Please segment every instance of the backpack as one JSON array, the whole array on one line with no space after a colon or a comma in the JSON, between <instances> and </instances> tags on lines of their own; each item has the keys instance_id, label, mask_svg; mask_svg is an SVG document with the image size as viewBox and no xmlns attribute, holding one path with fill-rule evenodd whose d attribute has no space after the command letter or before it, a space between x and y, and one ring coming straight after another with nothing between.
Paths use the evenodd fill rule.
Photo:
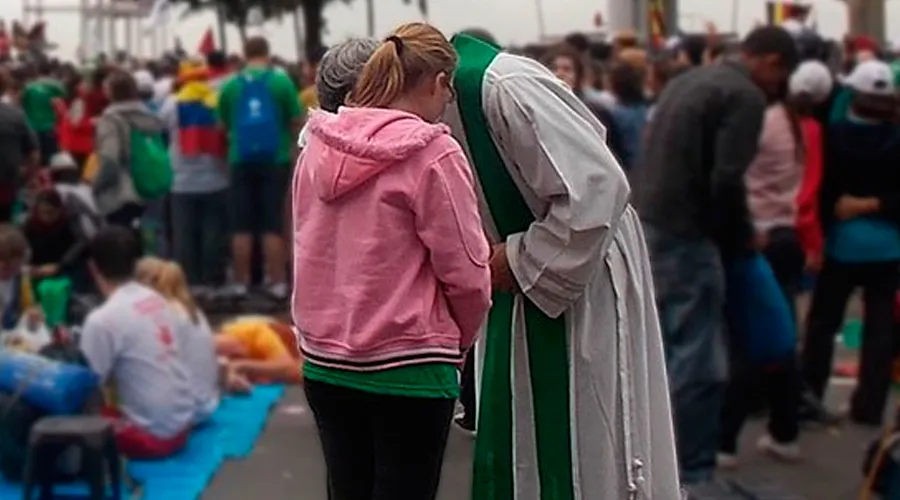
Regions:
<instances>
[{"instance_id":1,"label":"backpack","mask_svg":"<svg viewBox=\"0 0 900 500\"><path fill-rule=\"evenodd\" d=\"M234 119L235 126L231 138L235 143L238 161L242 163L274 163L277 159L281 141L282 130L277 105L268 84L272 72L267 72L256 77L246 74L242 75L243 83L235 112Z\"/></svg>"},{"instance_id":2,"label":"backpack","mask_svg":"<svg viewBox=\"0 0 900 500\"><path fill-rule=\"evenodd\" d=\"M172 187L174 175L171 165L167 149L160 133L142 131L133 127L130 132L130 172L135 190L142 199L149 200L159 199L168 193Z\"/></svg>"},{"instance_id":3,"label":"backpack","mask_svg":"<svg viewBox=\"0 0 900 500\"><path fill-rule=\"evenodd\" d=\"M21 393L8 393L0 391L0 475L10 481L21 481L27 456L30 432L34 424L42 418L48 415L47 412L21 399ZM40 355L56 361L87 366L86 359L73 341L50 344L40 351Z\"/></svg>"}]
</instances>

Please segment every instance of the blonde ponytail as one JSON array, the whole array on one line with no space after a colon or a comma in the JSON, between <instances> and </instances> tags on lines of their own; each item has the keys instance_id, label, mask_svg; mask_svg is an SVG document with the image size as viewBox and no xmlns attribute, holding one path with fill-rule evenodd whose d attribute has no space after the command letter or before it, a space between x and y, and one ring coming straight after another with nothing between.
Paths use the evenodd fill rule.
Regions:
<instances>
[{"instance_id":1,"label":"blonde ponytail","mask_svg":"<svg viewBox=\"0 0 900 500\"><path fill-rule=\"evenodd\" d=\"M200 310L190 292L186 277L180 265L175 262L167 261L154 257L145 257L138 262L136 275L139 282L151 287L168 300L177 304L183 308L193 323L198 324L201 317Z\"/></svg>"},{"instance_id":2,"label":"blonde ponytail","mask_svg":"<svg viewBox=\"0 0 900 500\"><path fill-rule=\"evenodd\" d=\"M402 41L385 41L372 55L363 68L355 88L348 97L348 104L357 107L383 107L389 105L400 97L405 89L406 77L402 57ZM395 38L390 40L400 40Z\"/></svg>"},{"instance_id":3,"label":"blonde ponytail","mask_svg":"<svg viewBox=\"0 0 900 500\"><path fill-rule=\"evenodd\" d=\"M425 23L407 23L394 30L375 51L364 66L355 87L347 97L347 105L359 107L387 107L416 85L424 78L444 71L449 75L454 72L457 62L457 56L452 46L439 30Z\"/></svg>"}]
</instances>

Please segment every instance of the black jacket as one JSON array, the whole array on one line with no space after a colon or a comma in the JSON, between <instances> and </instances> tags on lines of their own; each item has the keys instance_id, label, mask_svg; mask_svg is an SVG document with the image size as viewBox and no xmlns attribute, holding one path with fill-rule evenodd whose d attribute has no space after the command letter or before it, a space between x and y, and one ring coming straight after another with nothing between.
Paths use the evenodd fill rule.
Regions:
<instances>
[{"instance_id":1,"label":"black jacket","mask_svg":"<svg viewBox=\"0 0 900 500\"><path fill-rule=\"evenodd\" d=\"M764 94L750 79L748 69L739 62L729 61L714 65L692 69L671 81L660 95L652 119L648 124L643 151L637 162L633 187L633 202L643 220L662 230L677 236L698 239L714 239L724 252L744 252L752 247L754 233L747 204L744 174L757 153L758 143L767 102Z\"/></svg>"},{"instance_id":2,"label":"black jacket","mask_svg":"<svg viewBox=\"0 0 900 500\"><path fill-rule=\"evenodd\" d=\"M900 127L894 123L866 124L844 121L832 125L826 129L823 173L820 194L820 220L825 232L835 221L834 211L838 200L843 195L878 198L880 202L880 212L870 215L883 218L900 225L900 139Z\"/></svg>"}]
</instances>

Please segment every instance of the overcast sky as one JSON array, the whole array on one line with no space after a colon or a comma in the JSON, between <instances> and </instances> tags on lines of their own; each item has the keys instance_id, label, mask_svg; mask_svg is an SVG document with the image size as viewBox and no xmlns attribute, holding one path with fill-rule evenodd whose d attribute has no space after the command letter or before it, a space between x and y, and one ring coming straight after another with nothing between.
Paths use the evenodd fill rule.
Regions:
<instances>
[{"instance_id":1,"label":"overcast sky","mask_svg":"<svg viewBox=\"0 0 900 500\"><path fill-rule=\"evenodd\" d=\"M539 32L536 2L543 1L545 6L546 30L548 34L564 34L572 30L592 30L595 12L606 13L606 0L430 0L431 11L430 20L448 33L467 27L480 26L488 29L505 44L526 42L537 38ZM732 29L733 5L738 6L737 29L744 33L764 17L764 0L681 0L681 22L687 29L701 29L705 21L713 21L723 31ZM326 10L328 29L326 44L366 33L365 2L356 0L350 5L333 1ZM46 14L51 41L60 45L60 57L72 57L79 45L78 15L72 14L54 14ZM376 27L380 35L403 21L420 20L416 6L404 6L401 0L377 0ZM839 37L846 28L845 6L841 0L813 0L817 7L820 30L828 36ZM203 31L215 23L211 15L197 15L181 21L175 20L173 30L182 40L185 48L190 51L196 47ZM264 29L279 54L294 58L296 43L291 23L287 20L284 24L268 23ZM15 19L20 17L23 0L0 0L0 18ZM888 19L897 19L900 14L900 4L888 1ZM888 23L888 34L891 39L900 41L900 25ZM78 5L80 0L44 0L46 5ZM229 50L237 48L237 32L229 30Z\"/></svg>"}]
</instances>

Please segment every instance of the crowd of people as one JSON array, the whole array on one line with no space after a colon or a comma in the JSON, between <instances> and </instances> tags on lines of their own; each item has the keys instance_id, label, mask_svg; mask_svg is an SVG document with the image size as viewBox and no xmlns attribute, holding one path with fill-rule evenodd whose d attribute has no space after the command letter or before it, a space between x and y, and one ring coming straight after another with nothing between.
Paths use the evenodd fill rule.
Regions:
<instances>
[{"instance_id":1,"label":"crowd of people","mask_svg":"<svg viewBox=\"0 0 900 500\"><path fill-rule=\"evenodd\" d=\"M108 390L105 413L116 420L120 451L132 457L165 457L182 448L189 433L215 410L221 394L272 381L303 384L323 444L330 500L433 499L437 493L447 436L453 422L476 435L472 499L522 500L550 490L558 498L681 498L682 487L710 482L717 468L739 467L738 437L749 414L768 409L768 431L757 443L759 450L784 462L798 461L801 423L882 425L894 358L894 308L900 270L900 176L889 165L900 146L899 72L867 37L847 39L843 68L828 66L829 44L804 28L762 26L732 47L710 36L687 36L651 50L630 34L618 35L599 62L593 45L581 34L532 55L504 51L486 31L472 30L449 38L427 23L401 25L383 40L353 39L316 54L299 74L277 64L264 37L248 39L241 58L214 52L203 58L183 55L145 64L103 61L86 73L46 59L6 68L0 80L0 291L4 329L42 320L40 281L65 279L76 294L99 294L103 300L81 326L80 350ZM864 330L858 385L847 410L830 411L824 404L837 332L855 288L863 288ZM210 298L244 299L256 282L272 301L291 305L292 327L255 315L212 325L199 304ZM795 305L810 275L815 278L809 311L803 318ZM261 276L254 280L254 254L261 254Z\"/></svg>"},{"instance_id":2,"label":"crowd of people","mask_svg":"<svg viewBox=\"0 0 900 500\"><path fill-rule=\"evenodd\" d=\"M717 468L738 468L737 438L748 415L764 408L769 414L768 432L756 443L759 451L786 463L802 459L798 439L802 423L882 425L891 377L900 226L894 206L900 184L889 164L899 143L895 70L870 38L848 38L843 68L829 67L830 44L805 29L761 26L732 48L708 38L687 37L651 54L628 35L613 44L611 58L598 68L579 35L530 58L501 51L485 33L459 34L449 41L428 26L404 25L380 42L358 39L334 48L321 60L317 90L324 105L309 118L294 178L294 320L305 355L306 393L319 425L333 498L433 498L456 386L450 374L456 364L481 376L462 375L479 396L461 396L469 407L455 422L476 434L473 498L524 498L547 487L597 498L678 498L679 485L709 484ZM831 412L824 403L836 338L851 292L863 288L864 330L858 386L847 408ZM808 316L799 319L796 302L809 276L815 279ZM481 351L470 347L492 296ZM425 478L403 496L396 478ZM429 457L412 465L407 456Z\"/></svg>"}]
</instances>

